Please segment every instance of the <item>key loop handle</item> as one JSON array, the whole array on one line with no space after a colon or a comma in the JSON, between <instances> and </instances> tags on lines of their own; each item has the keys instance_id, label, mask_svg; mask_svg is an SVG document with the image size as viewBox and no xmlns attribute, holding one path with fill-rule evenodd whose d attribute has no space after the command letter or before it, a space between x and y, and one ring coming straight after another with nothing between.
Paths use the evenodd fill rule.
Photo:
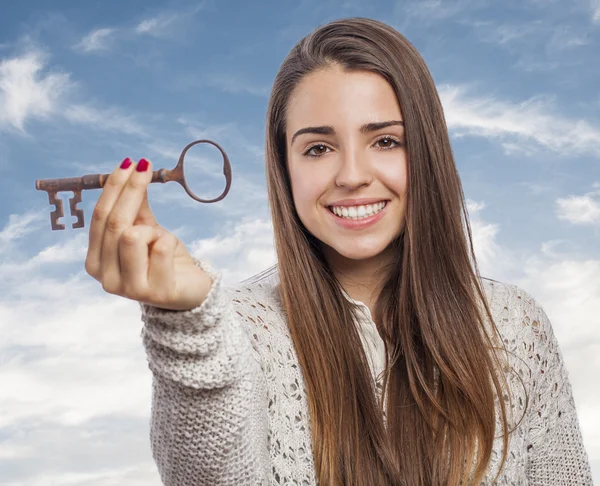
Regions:
<instances>
[{"instance_id":1,"label":"key loop handle","mask_svg":"<svg viewBox=\"0 0 600 486\"><path fill-rule=\"evenodd\" d=\"M232 174L230 161L227 155L221 146L217 143L211 140L204 139L195 141L190 143L184 148L174 169L161 169L153 173L152 182L164 182L174 181L180 184L191 198L199 202L206 203L213 203L222 200L229 192L231 185ZM226 186L221 195L213 199L202 199L195 195L189 188L186 181L184 173L184 165L185 155L191 147L200 143L207 143L216 147L221 153L223 157L223 171L226 181Z\"/></svg>"}]
</instances>

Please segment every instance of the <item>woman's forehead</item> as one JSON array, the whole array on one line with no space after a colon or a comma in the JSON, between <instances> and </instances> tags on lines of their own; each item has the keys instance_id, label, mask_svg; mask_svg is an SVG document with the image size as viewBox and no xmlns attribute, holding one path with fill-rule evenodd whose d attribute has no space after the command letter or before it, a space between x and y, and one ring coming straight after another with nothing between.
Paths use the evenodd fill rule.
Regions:
<instances>
[{"instance_id":1,"label":"woman's forehead","mask_svg":"<svg viewBox=\"0 0 600 486\"><path fill-rule=\"evenodd\" d=\"M290 98L286 112L288 132L293 132L305 126L320 125L346 125L359 127L368 122L378 122L395 119L402 119L400 107L395 93L391 85L379 74L366 71L345 71L337 66L311 73L303 78L295 89Z\"/></svg>"}]
</instances>

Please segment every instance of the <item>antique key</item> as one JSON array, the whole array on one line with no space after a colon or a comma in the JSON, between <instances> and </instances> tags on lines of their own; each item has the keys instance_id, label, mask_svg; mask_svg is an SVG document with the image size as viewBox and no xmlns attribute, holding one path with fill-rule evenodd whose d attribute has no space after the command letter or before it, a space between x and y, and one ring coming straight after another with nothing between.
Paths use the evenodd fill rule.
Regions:
<instances>
[{"instance_id":1,"label":"antique key","mask_svg":"<svg viewBox=\"0 0 600 486\"><path fill-rule=\"evenodd\" d=\"M230 190L232 175L230 162L228 156L218 143L208 140L198 140L189 144L183 149L176 167L170 170L162 169L153 171L151 183L158 182L164 183L174 181L182 185L189 196L198 202L211 203L219 201L225 197ZM190 148L198 143L209 143L218 148L223 157L223 171L226 181L226 186L221 195L216 198L208 200L199 198L189 189L185 179L183 167L185 155ZM83 210L77 207L78 203L82 201L81 194L82 190L102 188L110 174L90 174L79 177L41 180L36 180L36 190L47 191L49 198L49 203L55 206L55 210L50 213L50 217L52 230L65 230L65 225L57 222L59 218L64 217L63 201L56 196L58 192L72 191L74 195L70 200L70 214L78 219L72 225L72 229L85 227Z\"/></svg>"}]
</instances>

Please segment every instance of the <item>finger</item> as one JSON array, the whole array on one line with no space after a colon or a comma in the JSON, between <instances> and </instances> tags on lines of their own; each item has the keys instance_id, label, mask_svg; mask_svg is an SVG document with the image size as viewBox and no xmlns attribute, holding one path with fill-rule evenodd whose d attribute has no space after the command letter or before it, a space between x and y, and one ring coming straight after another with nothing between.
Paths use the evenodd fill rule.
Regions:
<instances>
[{"instance_id":1,"label":"finger","mask_svg":"<svg viewBox=\"0 0 600 486\"><path fill-rule=\"evenodd\" d=\"M106 180L93 212L90 225L88 248L85 265L86 271L96 279L100 279L101 258L104 235L108 218L114 206L125 183L135 169L135 163L130 159L126 157L113 171ZM126 162L129 162L129 167L123 168Z\"/></svg>"},{"instance_id":2,"label":"finger","mask_svg":"<svg viewBox=\"0 0 600 486\"><path fill-rule=\"evenodd\" d=\"M158 302L163 304L164 308L172 300L172 296L176 293L174 259L175 252L179 239L174 235L158 226L155 228L161 236L154 242L150 255L147 279L148 285Z\"/></svg>"},{"instance_id":3,"label":"finger","mask_svg":"<svg viewBox=\"0 0 600 486\"><path fill-rule=\"evenodd\" d=\"M135 224L141 224L151 226L157 226L158 223L150 207L148 197L148 190L146 189L142 203L142 205L134 223Z\"/></svg>"},{"instance_id":4,"label":"finger","mask_svg":"<svg viewBox=\"0 0 600 486\"><path fill-rule=\"evenodd\" d=\"M162 228L143 225L136 225L128 228L123 232L119 243L119 260L121 271L119 276L120 282L108 282L107 286L121 287L123 294L129 298L142 301L146 299L149 290L151 289L148 283L148 272L150 261L149 248L159 240L166 232Z\"/></svg>"}]
</instances>

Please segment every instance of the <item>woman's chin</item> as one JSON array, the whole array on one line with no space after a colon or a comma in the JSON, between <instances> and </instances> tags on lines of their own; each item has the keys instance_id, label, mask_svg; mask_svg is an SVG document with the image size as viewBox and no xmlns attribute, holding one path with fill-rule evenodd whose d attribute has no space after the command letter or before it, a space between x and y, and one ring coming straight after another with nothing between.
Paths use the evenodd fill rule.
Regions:
<instances>
[{"instance_id":1,"label":"woman's chin","mask_svg":"<svg viewBox=\"0 0 600 486\"><path fill-rule=\"evenodd\" d=\"M385 248L358 248L355 246L343 246L341 247L332 247L333 250L341 257L345 259L357 261L368 260L378 256Z\"/></svg>"}]
</instances>

